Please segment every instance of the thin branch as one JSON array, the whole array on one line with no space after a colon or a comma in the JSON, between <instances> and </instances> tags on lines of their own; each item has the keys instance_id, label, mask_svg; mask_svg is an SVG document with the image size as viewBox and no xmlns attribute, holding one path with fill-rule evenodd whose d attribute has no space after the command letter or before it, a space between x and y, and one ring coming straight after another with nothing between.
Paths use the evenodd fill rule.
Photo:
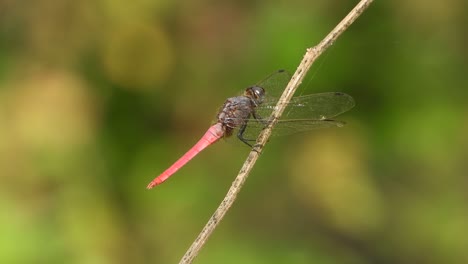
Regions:
<instances>
[{"instance_id":1,"label":"thin branch","mask_svg":"<svg viewBox=\"0 0 468 264\"><path fill-rule=\"evenodd\" d=\"M341 34L356 20L374 0L361 0L355 8L315 47L308 48L304 57L279 100L271 116L271 121L259 136L255 146L250 153L225 197L198 236L187 251L181 260L180 264L192 263L193 259L197 256L199 252L207 240L234 202L244 183L257 160L264 146L268 140L272 132L274 126L282 114L297 88L301 83L304 77L314 62L328 47L332 45Z\"/></svg>"}]
</instances>

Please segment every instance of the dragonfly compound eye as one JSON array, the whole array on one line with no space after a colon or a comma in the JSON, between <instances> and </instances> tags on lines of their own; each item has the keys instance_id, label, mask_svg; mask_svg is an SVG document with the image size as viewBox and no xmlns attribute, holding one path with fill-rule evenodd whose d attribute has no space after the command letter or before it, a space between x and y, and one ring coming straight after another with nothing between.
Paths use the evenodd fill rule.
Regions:
<instances>
[{"instance_id":1,"label":"dragonfly compound eye","mask_svg":"<svg viewBox=\"0 0 468 264\"><path fill-rule=\"evenodd\" d=\"M247 92L249 96L253 99L258 103L262 103L263 99L264 99L265 91L262 87L256 86L252 86L254 87L250 87Z\"/></svg>"}]
</instances>

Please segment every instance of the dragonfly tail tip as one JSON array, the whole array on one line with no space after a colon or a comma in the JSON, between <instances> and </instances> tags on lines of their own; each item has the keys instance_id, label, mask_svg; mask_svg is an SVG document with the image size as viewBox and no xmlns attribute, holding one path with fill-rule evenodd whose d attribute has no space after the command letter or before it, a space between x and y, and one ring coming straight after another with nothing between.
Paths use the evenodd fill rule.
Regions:
<instances>
[{"instance_id":1,"label":"dragonfly tail tip","mask_svg":"<svg viewBox=\"0 0 468 264\"><path fill-rule=\"evenodd\" d=\"M151 189L156 186L159 185L164 181L158 178L156 178L156 179L149 183L146 188L149 189Z\"/></svg>"}]
</instances>

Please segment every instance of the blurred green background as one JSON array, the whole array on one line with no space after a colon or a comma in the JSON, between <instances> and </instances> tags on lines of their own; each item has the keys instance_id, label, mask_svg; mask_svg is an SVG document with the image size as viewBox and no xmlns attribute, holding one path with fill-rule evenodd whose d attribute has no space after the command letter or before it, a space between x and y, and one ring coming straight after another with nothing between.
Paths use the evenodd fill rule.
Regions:
<instances>
[{"instance_id":1,"label":"blurred green background","mask_svg":"<svg viewBox=\"0 0 468 264\"><path fill-rule=\"evenodd\" d=\"M32 1L2 0L0 7L0 263L177 263L224 196L249 151L243 144L218 143L206 150L164 184L150 191L145 186L197 141L211 123L223 101L280 68L294 72L306 49L318 43L359 1L161 1L139 0L130 2L101 0L65 1L40 0ZM467 2L462 0L436 1L412 1L397 0L375 2L314 65L297 94L331 91L347 92L355 98L357 106L338 119L348 122L346 127L271 139L234 205L196 260L199 263L468 263L468 117L468 61Z\"/></svg>"}]
</instances>

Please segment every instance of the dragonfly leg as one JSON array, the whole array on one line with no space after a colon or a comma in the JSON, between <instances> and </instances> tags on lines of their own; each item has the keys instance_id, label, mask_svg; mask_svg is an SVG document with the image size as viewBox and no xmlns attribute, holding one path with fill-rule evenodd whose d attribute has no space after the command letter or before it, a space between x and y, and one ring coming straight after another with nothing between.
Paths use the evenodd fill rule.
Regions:
<instances>
[{"instance_id":1,"label":"dragonfly leg","mask_svg":"<svg viewBox=\"0 0 468 264\"><path fill-rule=\"evenodd\" d=\"M253 146L247 141L256 141L252 139L245 139L243 136L244 133L247 126L247 124L243 124L239 129L238 134L237 132L237 137L244 143L250 147L253 148Z\"/></svg>"},{"instance_id":2,"label":"dragonfly leg","mask_svg":"<svg viewBox=\"0 0 468 264\"><path fill-rule=\"evenodd\" d=\"M258 122L262 124L266 127L268 125L268 121L263 118L259 115L257 114L255 110L253 110L252 115L255 119Z\"/></svg>"},{"instance_id":3,"label":"dragonfly leg","mask_svg":"<svg viewBox=\"0 0 468 264\"><path fill-rule=\"evenodd\" d=\"M259 149L263 146L260 144L256 144L254 145L252 150L260 154L261 154L261 150Z\"/></svg>"}]
</instances>

